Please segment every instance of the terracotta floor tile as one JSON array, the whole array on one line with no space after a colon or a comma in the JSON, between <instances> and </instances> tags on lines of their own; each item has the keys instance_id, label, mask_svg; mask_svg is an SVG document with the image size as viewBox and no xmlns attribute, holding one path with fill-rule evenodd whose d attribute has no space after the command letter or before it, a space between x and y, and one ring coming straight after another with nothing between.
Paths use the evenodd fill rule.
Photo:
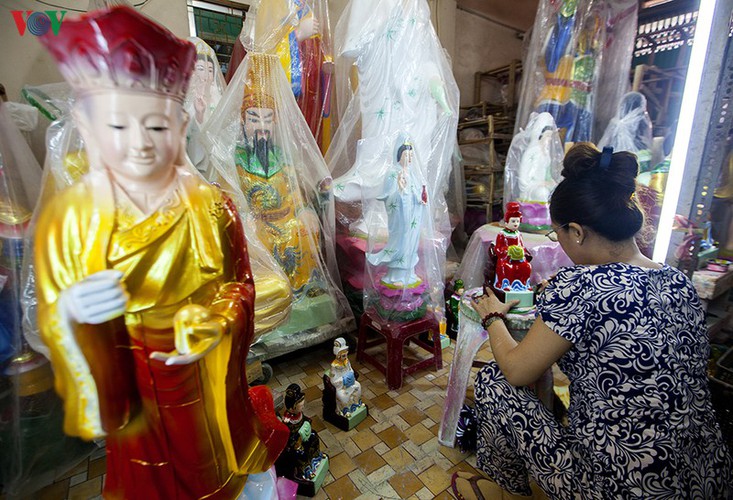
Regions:
<instances>
[{"instance_id":1,"label":"terracotta floor tile","mask_svg":"<svg viewBox=\"0 0 733 500\"><path fill-rule=\"evenodd\" d=\"M358 425L357 429L360 433L363 429L369 429L378 422L372 417L374 416L368 415L363 422Z\"/></svg>"},{"instance_id":2,"label":"terracotta floor tile","mask_svg":"<svg viewBox=\"0 0 733 500\"><path fill-rule=\"evenodd\" d=\"M439 449L440 453L443 455L455 465L463 461L468 457L469 453L465 453L461 452L459 448L451 448L441 445Z\"/></svg>"},{"instance_id":3,"label":"terracotta floor tile","mask_svg":"<svg viewBox=\"0 0 733 500\"><path fill-rule=\"evenodd\" d=\"M89 465L88 474L88 478L92 479L105 473L106 473L106 458L101 458L96 460L90 461Z\"/></svg>"},{"instance_id":4,"label":"terracotta floor tile","mask_svg":"<svg viewBox=\"0 0 733 500\"><path fill-rule=\"evenodd\" d=\"M373 447L381 441L381 439L369 429L364 430L359 432L351 438L354 443L358 447L363 451L365 451Z\"/></svg>"},{"instance_id":5,"label":"terracotta floor tile","mask_svg":"<svg viewBox=\"0 0 733 500\"><path fill-rule=\"evenodd\" d=\"M410 453L405 450L402 446L399 446L386 453L383 457L388 464L396 471L401 471L414 462L414 459Z\"/></svg>"},{"instance_id":6,"label":"terracotta floor tile","mask_svg":"<svg viewBox=\"0 0 733 500\"><path fill-rule=\"evenodd\" d=\"M102 491L102 477L100 476L80 484L69 489L68 500L88 500L93 497L100 495Z\"/></svg>"},{"instance_id":7,"label":"terracotta floor tile","mask_svg":"<svg viewBox=\"0 0 733 500\"><path fill-rule=\"evenodd\" d=\"M458 463L453 467L447 471L449 476L456 472L466 472L472 474L480 474L477 470L465 461L463 461Z\"/></svg>"},{"instance_id":8,"label":"terracotta floor tile","mask_svg":"<svg viewBox=\"0 0 733 500\"><path fill-rule=\"evenodd\" d=\"M399 498L405 499L417 493L424 485L416 475L409 471L405 471L396 475L389 479L389 482L393 489L399 494Z\"/></svg>"},{"instance_id":9,"label":"terracotta floor tile","mask_svg":"<svg viewBox=\"0 0 733 500\"><path fill-rule=\"evenodd\" d=\"M381 372L375 371L373 382L370 386L370 390L376 395L374 396L380 396L387 393L389 390L385 382L385 376Z\"/></svg>"},{"instance_id":10,"label":"terracotta floor tile","mask_svg":"<svg viewBox=\"0 0 733 500\"><path fill-rule=\"evenodd\" d=\"M321 414L316 414L318 415L313 415L311 419L311 425L313 430L317 432L321 432L321 431L326 429L327 427L326 423L322 420Z\"/></svg>"},{"instance_id":11,"label":"terracotta floor tile","mask_svg":"<svg viewBox=\"0 0 733 500\"><path fill-rule=\"evenodd\" d=\"M311 386L304 389L305 401L308 402L315 401L319 401L322 397L322 390L317 386Z\"/></svg>"},{"instance_id":12,"label":"terracotta floor tile","mask_svg":"<svg viewBox=\"0 0 733 500\"><path fill-rule=\"evenodd\" d=\"M438 405L432 405L424 411L424 414L435 422L439 422L442 420L442 416L444 408Z\"/></svg>"},{"instance_id":13,"label":"terracotta floor tile","mask_svg":"<svg viewBox=\"0 0 733 500\"><path fill-rule=\"evenodd\" d=\"M395 475L394 469L390 465L386 464L378 469L368 474L367 477L371 483L371 484L376 485L382 484Z\"/></svg>"},{"instance_id":14,"label":"terracotta floor tile","mask_svg":"<svg viewBox=\"0 0 733 500\"><path fill-rule=\"evenodd\" d=\"M32 498L38 500L58 500L67 498L69 490L69 484L70 480L67 478L48 486L33 494Z\"/></svg>"},{"instance_id":15,"label":"terracotta floor tile","mask_svg":"<svg viewBox=\"0 0 733 500\"><path fill-rule=\"evenodd\" d=\"M451 476L445 471L437 465L433 465L418 476L425 486L435 495L440 493L450 486L450 482Z\"/></svg>"},{"instance_id":16,"label":"terracotta floor tile","mask_svg":"<svg viewBox=\"0 0 733 500\"><path fill-rule=\"evenodd\" d=\"M353 458L353 461L362 472L367 475L384 466L387 462L373 449L369 449Z\"/></svg>"},{"instance_id":17,"label":"terracotta floor tile","mask_svg":"<svg viewBox=\"0 0 733 500\"><path fill-rule=\"evenodd\" d=\"M383 394L371 400L371 405L383 411L387 409L396 405L397 404L388 394Z\"/></svg>"},{"instance_id":18,"label":"terracotta floor tile","mask_svg":"<svg viewBox=\"0 0 733 500\"><path fill-rule=\"evenodd\" d=\"M330 472L336 480L347 474L356 468L356 465L348 454L343 452L329 459L329 468Z\"/></svg>"},{"instance_id":19,"label":"terracotta floor tile","mask_svg":"<svg viewBox=\"0 0 733 500\"><path fill-rule=\"evenodd\" d=\"M345 476L324 487L324 489L329 498L333 500L338 499L350 500L359 496L360 492L348 476Z\"/></svg>"},{"instance_id":20,"label":"terracotta floor tile","mask_svg":"<svg viewBox=\"0 0 733 500\"><path fill-rule=\"evenodd\" d=\"M434 437L434 434L431 432L421 424L418 424L405 431L405 435L413 442L418 445L422 445Z\"/></svg>"},{"instance_id":21,"label":"terracotta floor tile","mask_svg":"<svg viewBox=\"0 0 733 500\"><path fill-rule=\"evenodd\" d=\"M307 375L302 379L300 385L305 388L312 387L316 387L322 383L322 374L312 373L314 374Z\"/></svg>"},{"instance_id":22,"label":"terracotta floor tile","mask_svg":"<svg viewBox=\"0 0 733 500\"><path fill-rule=\"evenodd\" d=\"M404 433L395 427L391 427L386 429L378 434L377 435L384 443L392 449L398 446L408 440L408 439Z\"/></svg>"},{"instance_id":23,"label":"terracotta floor tile","mask_svg":"<svg viewBox=\"0 0 733 500\"><path fill-rule=\"evenodd\" d=\"M414 406L419 400L409 392L402 394L394 400L404 408L409 408Z\"/></svg>"},{"instance_id":24,"label":"terracotta floor tile","mask_svg":"<svg viewBox=\"0 0 733 500\"><path fill-rule=\"evenodd\" d=\"M412 406L409 406L399 414L402 419L412 426L417 424L421 422L425 417L425 413L416 408Z\"/></svg>"},{"instance_id":25,"label":"terracotta floor tile","mask_svg":"<svg viewBox=\"0 0 733 500\"><path fill-rule=\"evenodd\" d=\"M450 493L451 489L450 486L449 488L438 494L434 497L434 500L454 500L454 496Z\"/></svg>"},{"instance_id":26,"label":"terracotta floor tile","mask_svg":"<svg viewBox=\"0 0 733 500\"><path fill-rule=\"evenodd\" d=\"M56 482L69 478L85 471L88 469L88 463L89 463L88 459L84 459L84 460L64 474L56 478L55 481Z\"/></svg>"}]
</instances>

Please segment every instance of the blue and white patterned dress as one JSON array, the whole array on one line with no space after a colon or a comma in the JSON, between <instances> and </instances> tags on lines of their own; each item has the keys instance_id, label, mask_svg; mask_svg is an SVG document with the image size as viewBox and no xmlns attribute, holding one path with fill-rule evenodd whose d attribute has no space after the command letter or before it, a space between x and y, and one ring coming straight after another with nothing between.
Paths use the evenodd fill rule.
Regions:
<instances>
[{"instance_id":1,"label":"blue and white patterned dress","mask_svg":"<svg viewBox=\"0 0 733 500\"><path fill-rule=\"evenodd\" d=\"M710 400L706 371L709 349L704 313L692 283L679 271L667 265L658 270L618 263L596 266L577 266L561 270L538 300L538 314L549 328L575 345L557 362L570 381L569 427L563 427L527 388L510 386L494 362L486 366L476 375L475 392L478 429L477 457L479 467L504 488L515 493L529 495L528 474L552 499L591 498L618 499L733 499L733 464L723 442Z\"/></svg>"}]
</instances>

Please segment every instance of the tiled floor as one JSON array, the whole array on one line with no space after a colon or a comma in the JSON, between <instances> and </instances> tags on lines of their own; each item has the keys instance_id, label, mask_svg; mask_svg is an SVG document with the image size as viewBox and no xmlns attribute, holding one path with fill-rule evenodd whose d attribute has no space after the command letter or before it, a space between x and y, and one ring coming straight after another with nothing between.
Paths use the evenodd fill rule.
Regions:
<instances>
[{"instance_id":1,"label":"tiled floor","mask_svg":"<svg viewBox=\"0 0 733 500\"><path fill-rule=\"evenodd\" d=\"M313 426L321 438L323 450L329 454L332 463L324 485L314 498L323 499L381 498L386 499L445 499L450 498L450 476L457 471L475 472L475 456L469 456L457 450L438 445L437 434L441 417L453 347L443 350L444 364L440 371L425 370L407 378L401 390L390 391L385 384L384 376L371 366L358 363L353 348L350 357L354 369L359 373L363 399L369 407L370 416L353 431L344 432L322 421L321 387L323 373L333 359L331 342L320 345L271 362L275 374L268 384L275 393L281 392L292 382L300 384L306 395L305 414L313 418ZM86 500L100 496L106 467L103 449L99 450L83 463L34 496L38 500ZM484 360L491 355L484 350L478 355ZM348 344L355 346L355 339L350 339Z\"/></svg>"}]
</instances>

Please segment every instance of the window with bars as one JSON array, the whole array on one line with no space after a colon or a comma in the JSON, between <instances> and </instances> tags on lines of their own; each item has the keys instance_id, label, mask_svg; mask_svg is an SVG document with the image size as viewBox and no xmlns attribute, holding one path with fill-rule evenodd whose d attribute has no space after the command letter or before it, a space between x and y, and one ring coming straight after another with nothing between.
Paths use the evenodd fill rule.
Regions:
<instances>
[{"instance_id":1,"label":"window with bars","mask_svg":"<svg viewBox=\"0 0 733 500\"><path fill-rule=\"evenodd\" d=\"M192 35L203 39L215 52L223 73L226 74L235 42L241 31L248 7L248 4L237 4L235 8L231 2L222 3L196 0L188 0L189 25Z\"/></svg>"}]
</instances>

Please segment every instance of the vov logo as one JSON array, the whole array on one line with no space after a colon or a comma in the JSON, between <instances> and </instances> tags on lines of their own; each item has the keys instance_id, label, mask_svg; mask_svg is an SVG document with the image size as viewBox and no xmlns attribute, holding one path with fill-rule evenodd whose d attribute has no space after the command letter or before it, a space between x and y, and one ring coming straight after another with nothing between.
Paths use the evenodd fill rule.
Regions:
<instances>
[{"instance_id":1,"label":"vov logo","mask_svg":"<svg viewBox=\"0 0 733 500\"><path fill-rule=\"evenodd\" d=\"M41 36L46 34L50 30L57 36L63 20L67 11L65 10L56 10L36 11L28 10L26 11L11 11L15 23L20 36L24 36L27 31L36 36Z\"/></svg>"}]
</instances>

